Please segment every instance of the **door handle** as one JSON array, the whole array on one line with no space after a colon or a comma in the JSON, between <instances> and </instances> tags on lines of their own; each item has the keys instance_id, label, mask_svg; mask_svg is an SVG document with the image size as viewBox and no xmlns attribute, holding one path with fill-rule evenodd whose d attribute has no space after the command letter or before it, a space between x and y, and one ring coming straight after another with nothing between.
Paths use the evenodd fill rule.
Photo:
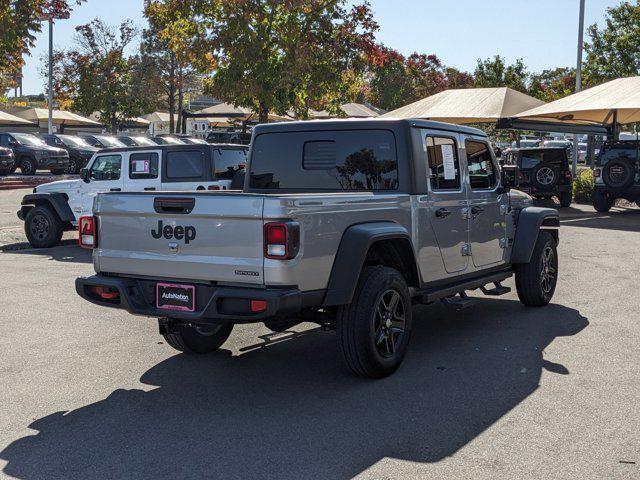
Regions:
<instances>
[{"instance_id":1,"label":"door handle","mask_svg":"<svg viewBox=\"0 0 640 480\"><path fill-rule=\"evenodd\" d=\"M484 208L479 206L474 206L472 207L471 208L471 214L475 216L476 215L478 215L484 212Z\"/></svg>"},{"instance_id":2,"label":"door handle","mask_svg":"<svg viewBox=\"0 0 640 480\"><path fill-rule=\"evenodd\" d=\"M111 188L110 191L114 192L118 192L121 191L121 188Z\"/></svg>"},{"instance_id":3,"label":"door handle","mask_svg":"<svg viewBox=\"0 0 640 480\"><path fill-rule=\"evenodd\" d=\"M445 208L441 208L437 210L436 209L435 216L439 218L444 218L450 215L451 213L451 211Z\"/></svg>"},{"instance_id":4,"label":"door handle","mask_svg":"<svg viewBox=\"0 0 640 480\"><path fill-rule=\"evenodd\" d=\"M144 190L147 191L154 191L157 189L154 187L145 187Z\"/></svg>"}]
</instances>

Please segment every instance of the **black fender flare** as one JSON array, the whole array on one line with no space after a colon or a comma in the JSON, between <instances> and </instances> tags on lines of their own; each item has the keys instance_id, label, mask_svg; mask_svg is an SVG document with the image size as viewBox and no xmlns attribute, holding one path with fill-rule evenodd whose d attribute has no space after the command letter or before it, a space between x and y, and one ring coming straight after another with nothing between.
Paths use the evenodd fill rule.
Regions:
<instances>
[{"instance_id":1,"label":"black fender flare","mask_svg":"<svg viewBox=\"0 0 640 480\"><path fill-rule=\"evenodd\" d=\"M370 248L374 243L382 240L401 239L408 240L411 245L411 238L407 229L397 223L389 222L374 222L354 225L345 230L333 263L324 301L322 306L335 306L348 304L352 302L355 291L361 271Z\"/></svg>"},{"instance_id":2,"label":"black fender flare","mask_svg":"<svg viewBox=\"0 0 640 480\"><path fill-rule=\"evenodd\" d=\"M559 239L559 214L557 209L537 207L526 207L520 211L517 222L516 231L511 256L511 264L529 263L538 237L539 231L546 229L550 230L558 243Z\"/></svg>"},{"instance_id":3,"label":"black fender flare","mask_svg":"<svg viewBox=\"0 0 640 480\"><path fill-rule=\"evenodd\" d=\"M37 205L50 205L58 216L62 222L71 222L75 221L75 217L68 203L66 194L61 193L37 193L33 194L29 194L24 196L21 203L22 207L18 212L18 216L21 220L25 220L28 211Z\"/></svg>"}]
</instances>

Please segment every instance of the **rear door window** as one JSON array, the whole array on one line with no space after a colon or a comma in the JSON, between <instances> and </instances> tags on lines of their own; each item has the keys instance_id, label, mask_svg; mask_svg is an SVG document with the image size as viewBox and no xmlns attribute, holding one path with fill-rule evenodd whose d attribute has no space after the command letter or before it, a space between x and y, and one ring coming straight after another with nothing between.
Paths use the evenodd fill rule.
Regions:
<instances>
[{"instance_id":1,"label":"rear door window","mask_svg":"<svg viewBox=\"0 0 640 480\"><path fill-rule=\"evenodd\" d=\"M496 169L489 147L486 143L470 140L465 141L470 185L472 190L481 190L492 189L497 186L497 180Z\"/></svg>"},{"instance_id":2,"label":"rear door window","mask_svg":"<svg viewBox=\"0 0 640 480\"><path fill-rule=\"evenodd\" d=\"M169 151L166 155L165 172L166 178L170 181L178 181L186 179L200 179L204 176L205 168L205 157L204 152L196 150L191 151L185 150L183 151Z\"/></svg>"},{"instance_id":3,"label":"rear door window","mask_svg":"<svg viewBox=\"0 0 640 480\"><path fill-rule=\"evenodd\" d=\"M154 179L158 177L158 169L159 157L156 152L146 152L142 153L129 154L129 179Z\"/></svg>"},{"instance_id":4,"label":"rear door window","mask_svg":"<svg viewBox=\"0 0 640 480\"><path fill-rule=\"evenodd\" d=\"M260 190L325 191L375 191L396 190L398 186L398 167L395 138L393 132L386 130L353 130L349 131L321 131L277 133L267 133L255 137L251 162L250 188Z\"/></svg>"}]
</instances>

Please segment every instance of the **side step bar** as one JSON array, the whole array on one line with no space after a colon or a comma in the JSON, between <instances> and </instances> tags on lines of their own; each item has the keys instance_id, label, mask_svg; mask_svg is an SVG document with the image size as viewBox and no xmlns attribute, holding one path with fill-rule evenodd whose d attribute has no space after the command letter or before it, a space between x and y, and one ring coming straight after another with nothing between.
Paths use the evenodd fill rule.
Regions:
<instances>
[{"instance_id":1,"label":"side step bar","mask_svg":"<svg viewBox=\"0 0 640 480\"><path fill-rule=\"evenodd\" d=\"M490 274L477 277L458 283L418 290L416 295L421 298L421 303L431 303L437 300L443 299L447 299L451 301L450 297L454 297L462 292L480 288L486 295L502 295L508 293L510 289L499 284L513 275L512 269L499 272L495 272ZM452 300L453 304L459 304L464 303L466 307L469 299L465 299L466 295L463 295L461 300L456 299ZM494 288L488 289L484 286L494 283Z\"/></svg>"}]
</instances>

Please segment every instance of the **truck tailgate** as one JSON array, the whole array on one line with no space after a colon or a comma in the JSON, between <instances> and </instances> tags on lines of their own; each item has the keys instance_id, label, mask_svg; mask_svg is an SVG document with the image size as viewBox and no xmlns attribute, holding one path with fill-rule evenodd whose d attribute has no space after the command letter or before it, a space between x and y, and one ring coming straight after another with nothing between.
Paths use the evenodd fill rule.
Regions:
<instances>
[{"instance_id":1,"label":"truck tailgate","mask_svg":"<svg viewBox=\"0 0 640 480\"><path fill-rule=\"evenodd\" d=\"M262 196L231 193L212 193L180 192L176 193L124 193L99 195L95 202L94 212L98 218L98 246L95 252L94 260L96 271L162 278L253 284L263 284L263 200Z\"/></svg>"}]
</instances>

